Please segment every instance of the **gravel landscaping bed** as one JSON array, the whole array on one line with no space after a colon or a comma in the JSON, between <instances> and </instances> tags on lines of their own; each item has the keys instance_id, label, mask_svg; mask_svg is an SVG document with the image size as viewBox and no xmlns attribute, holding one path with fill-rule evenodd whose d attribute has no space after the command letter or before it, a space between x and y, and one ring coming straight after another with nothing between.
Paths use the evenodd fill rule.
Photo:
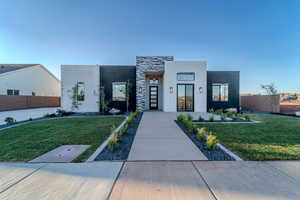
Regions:
<instances>
[{"instance_id":1,"label":"gravel landscaping bed","mask_svg":"<svg viewBox=\"0 0 300 200\"><path fill-rule=\"evenodd\" d=\"M135 119L129 126L126 131L122 136L118 143L118 147L115 151L111 151L107 148L109 147L107 145L103 150L95 159L95 161L106 160L127 160L132 144L138 128L143 113L139 113L137 117Z\"/></svg>"},{"instance_id":2,"label":"gravel landscaping bed","mask_svg":"<svg viewBox=\"0 0 300 200\"><path fill-rule=\"evenodd\" d=\"M229 161L233 161L236 159L232 158L232 157L217 146L215 149L216 150L208 150L204 142L201 141L196 138L196 134L193 134L188 131L182 123L176 120L175 121L176 123L181 129L193 142L201 151L207 158L208 160L212 161L222 161L226 160Z\"/></svg>"}]
</instances>

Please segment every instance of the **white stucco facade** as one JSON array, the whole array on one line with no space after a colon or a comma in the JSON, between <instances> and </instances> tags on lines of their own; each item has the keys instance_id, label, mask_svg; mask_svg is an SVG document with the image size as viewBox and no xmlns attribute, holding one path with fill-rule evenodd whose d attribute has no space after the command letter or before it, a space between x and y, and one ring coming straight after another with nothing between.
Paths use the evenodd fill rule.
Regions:
<instances>
[{"instance_id":1,"label":"white stucco facade","mask_svg":"<svg viewBox=\"0 0 300 200\"><path fill-rule=\"evenodd\" d=\"M207 62L196 62L174 61L165 61L163 81L164 81L163 88L163 111L168 112L177 112L177 84L194 84L194 112L207 112ZM177 81L177 73L190 73L188 72L195 73L195 77L194 81ZM173 93L170 91L172 86Z\"/></svg>"},{"instance_id":2,"label":"white stucco facade","mask_svg":"<svg viewBox=\"0 0 300 200\"><path fill-rule=\"evenodd\" d=\"M18 90L20 95L27 95L31 96L33 93L37 96L60 96L61 92L60 85L60 81L43 66L41 65L37 65L25 68L0 74L0 95L7 95L7 90Z\"/></svg>"},{"instance_id":3,"label":"white stucco facade","mask_svg":"<svg viewBox=\"0 0 300 200\"><path fill-rule=\"evenodd\" d=\"M78 109L72 111L77 112L99 112L99 94L100 74L99 65L62 65L61 68L62 91L61 102L62 109L69 111L73 110L72 109L72 96L73 92L72 88L79 82L84 83L84 88L85 94L84 101L80 102Z\"/></svg>"}]
</instances>

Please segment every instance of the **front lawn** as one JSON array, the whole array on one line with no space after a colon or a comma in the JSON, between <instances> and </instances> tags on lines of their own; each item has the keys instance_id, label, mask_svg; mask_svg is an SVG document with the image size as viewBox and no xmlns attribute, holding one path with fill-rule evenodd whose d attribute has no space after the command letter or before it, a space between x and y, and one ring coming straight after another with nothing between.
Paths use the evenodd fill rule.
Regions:
<instances>
[{"instance_id":1,"label":"front lawn","mask_svg":"<svg viewBox=\"0 0 300 200\"><path fill-rule=\"evenodd\" d=\"M198 125L198 127L206 127L216 133L219 141L221 143L244 159L249 160L300 160L300 118L263 114L259 114L257 115L250 115L253 119L261 121L263 123L241 124L207 124L209 123Z\"/></svg>"},{"instance_id":2,"label":"front lawn","mask_svg":"<svg viewBox=\"0 0 300 200\"><path fill-rule=\"evenodd\" d=\"M107 117L103 118L99 117L82 117L78 118L67 118L47 120L33 122L15 127L14 127L0 131L0 161L28 161L62 145L81 144L91 145L91 147L87 150L74 161L78 162L83 161L89 157L96 149L110 134L110 129L112 125L118 126L124 119L123 117Z\"/></svg>"}]
</instances>

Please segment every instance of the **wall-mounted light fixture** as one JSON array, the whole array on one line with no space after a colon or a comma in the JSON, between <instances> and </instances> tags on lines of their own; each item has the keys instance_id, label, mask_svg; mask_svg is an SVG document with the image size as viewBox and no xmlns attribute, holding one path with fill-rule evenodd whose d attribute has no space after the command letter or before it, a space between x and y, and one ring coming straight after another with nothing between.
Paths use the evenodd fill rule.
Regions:
<instances>
[{"instance_id":1,"label":"wall-mounted light fixture","mask_svg":"<svg viewBox=\"0 0 300 200\"><path fill-rule=\"evenodd\" d=\"M173 93L174 92L174 88L172 87L168 88L170 89L170 93Z\"/></svg>"},{"instance_id":2,"label":"wall-mounted light fixture","mask_svg":"<svg viewBox=\"0 0 300 200\"><path fill-rule=\"evenodd\" d=\"M201 94L203 91L203 87L199 87L198 89Z\"/></svg>"},{"instance_id":3,"label":"wall-mounted light fixture","mask_svg":"<svg viewBox=\"0 0 300 200\"><path fill-rule=\"evenodd\" d=\"M142 87L139 87L138 90L139 93L141 93L143 89Z\"/></svg>"}]
</instances>

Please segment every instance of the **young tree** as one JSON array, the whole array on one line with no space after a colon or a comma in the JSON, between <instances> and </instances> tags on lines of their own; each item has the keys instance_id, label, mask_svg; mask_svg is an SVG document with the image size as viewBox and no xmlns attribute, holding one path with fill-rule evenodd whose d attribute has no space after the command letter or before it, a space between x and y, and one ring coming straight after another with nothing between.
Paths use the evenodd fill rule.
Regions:
<instances>
[{"instance_id":1,"label":"young tree","mask_svg":"<svg viewBox=\"0 0 300 200\"><path fill-rule=\"evenodd\" d=\"M272 83L270 84L261 84L261 88L269 95L271 96L271 100L272 112L277 112L279 111L275 108L277 107L279 102L278 101L278 93L276 88L274 84Z\"/></svg>"},{"instance_id":2,"label":"young tree","mask_svg":"<svg viewBox=\"0 0 300 200\"><path fill-rule=\"evenodd\" d=\"M80 102L79 104L78 97L78 83L76 83L72 88L72 95L70 97L72 102L72 106L71 109L73 112L78 109L81 104Z\"/></svg>"},{"instance_id":3,"label":"young tree","mask_svg":"<svg viewBox=\"0 0 300 200\"><path fill-rule=\"evenodd\" d=\"M127 112L129 112L130 97L131 94L132 84L130 80L127 80L126 85L126 102Z\"/></svg>"},{"instance_id":4,"label":"young tree","mask_svg":"<svg viewBox=\"0 0 300 200\"><path fill-rule=\"evenodd\" d=\"M108 108L108 104L106 100L105 99L105 89L102 85L100 88L100 100L101 112L104 113L107 109Z\"/></svg>"}]
</instances>

